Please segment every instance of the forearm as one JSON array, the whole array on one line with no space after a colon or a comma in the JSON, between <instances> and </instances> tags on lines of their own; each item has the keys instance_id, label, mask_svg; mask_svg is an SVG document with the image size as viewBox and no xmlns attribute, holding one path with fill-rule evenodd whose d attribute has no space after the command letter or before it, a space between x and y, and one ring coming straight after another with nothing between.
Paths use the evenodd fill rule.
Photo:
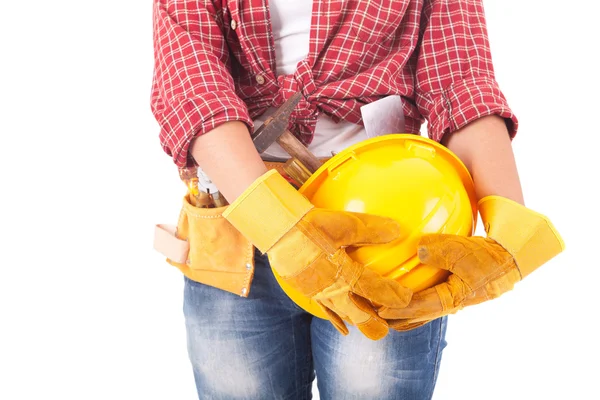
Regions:
<instances>
[{"instance_id":1,"label":"forearm","mask_svg":"<svg viewBox=\"0 0 600 400\"><path fill-rule=\"evenodd\" d=\"M478 200L489 195L498 195L515 201L524 205L523 195L517 168L511 143L504 119L495 115L481 118L472 122L450 135L446 135L442 142L463 161L473 177Z\"/></svg>"},{"instance_id":2,"label":"forearm","mask_svg":"<svg viewBox=\"0 0 600 400\"><path fill-rule=\"evenodd\" d=\"M253 182L267 170L251 139L246 124L238 121L233 121L222 124L208 132L195 138L191 145L191 154L202 170L207 174L227 200L231 203Z\"/></svg>"}]
</instances>

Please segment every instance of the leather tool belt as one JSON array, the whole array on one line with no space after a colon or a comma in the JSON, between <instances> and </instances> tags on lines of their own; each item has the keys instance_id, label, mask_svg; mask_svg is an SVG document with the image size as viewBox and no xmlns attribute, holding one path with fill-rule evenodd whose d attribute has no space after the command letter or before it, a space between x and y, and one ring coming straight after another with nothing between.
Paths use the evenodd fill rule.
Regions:
<instances>
[{"instance_id":1,"label":"leather tool belt","mask_svg":"<svg viewBox=\"0 0 600 400\"><path fill-rule=\"evenodd\" d=\"M155 227L154 248L166 257L166 261L177 268L189 279L233 293L243 297L248 297L254 273L254 246L221 215L227 206L212 208L199 208L192 205L188 193L184 197L177 225L157 224ZM264 162L268 169L275 169L286 178L283 162Z\"/></svg>"}]
</instances>

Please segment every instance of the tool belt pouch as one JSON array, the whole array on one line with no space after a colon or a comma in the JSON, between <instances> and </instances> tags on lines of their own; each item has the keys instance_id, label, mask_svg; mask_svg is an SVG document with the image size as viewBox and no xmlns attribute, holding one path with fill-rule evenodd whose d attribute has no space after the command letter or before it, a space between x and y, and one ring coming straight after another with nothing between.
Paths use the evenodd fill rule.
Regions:
<instances>
[{"instance_id":1,"label":"tool belt pouch","mask_svg":"<svg viewBox=\"0 0 600 400\"><path fill-rule=\"evenodd\" d=\"M167 262L176 267L189 279L245 297L248 296L254 271L254 246L221 215L228 206L213 208L199 208L191 205L188 193L184 198L177 227L159 224L155 229L154 248L167 257Z\"/></svg>"}]
</instances>

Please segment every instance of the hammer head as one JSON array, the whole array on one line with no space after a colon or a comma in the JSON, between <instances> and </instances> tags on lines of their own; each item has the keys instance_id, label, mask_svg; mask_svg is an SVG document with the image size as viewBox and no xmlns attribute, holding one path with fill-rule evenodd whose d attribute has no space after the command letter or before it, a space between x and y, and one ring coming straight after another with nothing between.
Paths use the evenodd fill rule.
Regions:
<instances>
[{"instance_id":1,"label":"hammer head","mask_svg":"<svg viewBox=\"0 0 600 400\"><path fill-rule=\"evenodd\" d=\"M253 142L259 154L263 152L279 138L287 129L291 113L295 107L299 102L301 98L301 93L295 93L270 117L256 130L252 136Z\"/></svg>"}]
</instances>

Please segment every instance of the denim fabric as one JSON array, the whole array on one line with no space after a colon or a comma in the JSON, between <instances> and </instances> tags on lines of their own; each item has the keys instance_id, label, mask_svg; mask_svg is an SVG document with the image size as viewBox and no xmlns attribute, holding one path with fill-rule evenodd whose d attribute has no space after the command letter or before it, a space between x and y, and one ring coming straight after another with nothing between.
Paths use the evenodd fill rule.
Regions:
<instances>
[{"instance_id":1,"label":"denim fabric","mask_svg":"<svg viewBox=\"0 0 600 400\"><path fill-rule=\"evenodd\" d=\"M377 341L368 340L356 329L350 327L351 335L343 336L327 321L313 317L296 306L279 287L270 269L267 257L256 254L255 276L247 299L185 278L184 307L189 357L192 365L199 399L223 400L236 399L264 400L275 399L312 399L311 388L316 372L319 397L323 400L363 399L378 399L428 400L432 397L445 343L446 317L407 332L391 331L384 339Z\"/></svg>"}]
</instances>

